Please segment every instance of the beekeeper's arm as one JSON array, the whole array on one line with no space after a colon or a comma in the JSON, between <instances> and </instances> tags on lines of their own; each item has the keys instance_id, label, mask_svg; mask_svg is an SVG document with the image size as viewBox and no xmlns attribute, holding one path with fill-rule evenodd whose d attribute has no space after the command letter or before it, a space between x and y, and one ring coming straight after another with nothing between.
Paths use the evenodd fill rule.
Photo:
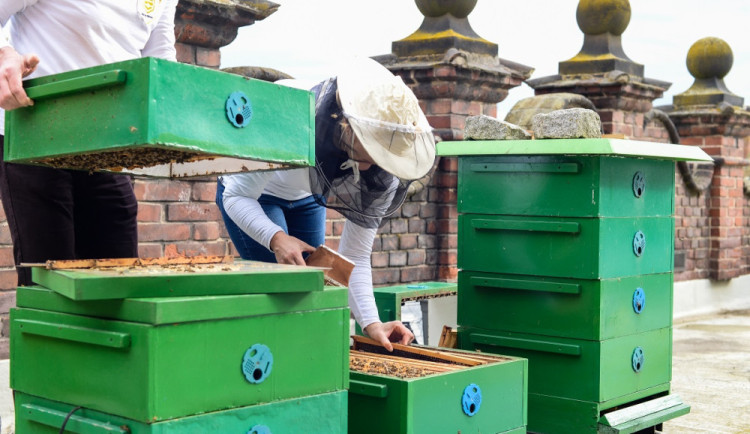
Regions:
<instances>
[{"instance_id":1,"label":"beekeeper's arm","mask_svg":"<svg viewBox=\"0 0 750 434\"><path fill-rule=\"evenodd\" d=\"M339 253L353 261L355 266L349 279L349 306L357 322L366 334L380 343L389 351L394 350L391 341L407 345L413 341L414 335L399 321L394 321L382 323L379 317L373 291L371 261L372 246L378 228L364 228L346 220L339 246Z\"/></svg>"},{"instance_id":2,"label":"beekeeper's arm","mask_svg":"<svg viewBox=\"0 0 750 434\"><path fill-rule=\"evenodd\" d=\"M315 248L296 238L285 233L283 229L268 218L261 206L258 199L272 176L272 172L253 172L228 176L224 176L223 183L225 187L222 199L225 211L235 224L253 239L273 252L278 263L285 264L305 265L302 252L313 252Z\"/></svg>"}]
</instances>

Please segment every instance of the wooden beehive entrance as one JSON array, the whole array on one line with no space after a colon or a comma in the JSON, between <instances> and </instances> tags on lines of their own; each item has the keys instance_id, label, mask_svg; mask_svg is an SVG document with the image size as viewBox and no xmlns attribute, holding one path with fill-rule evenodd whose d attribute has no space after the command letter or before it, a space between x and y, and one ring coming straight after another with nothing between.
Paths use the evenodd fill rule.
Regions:
<instances>
[{"instance_id":1,"label":"wooden beehive entrance","mask_svg":"<svg viewBox=\"0 0 750 434\"><path fill-rule=\"evenodd\" d=\"M358 336L352 336L354 342L350 352L350 370L367 374L376 374L402 378L416 378L465 369L471 367L499 362L508 359L497 355L487 356L478 353L460 352L455 351L393 344L394 352L389 352L377 342L369 338Z\"/></svg>"}]
</instances>

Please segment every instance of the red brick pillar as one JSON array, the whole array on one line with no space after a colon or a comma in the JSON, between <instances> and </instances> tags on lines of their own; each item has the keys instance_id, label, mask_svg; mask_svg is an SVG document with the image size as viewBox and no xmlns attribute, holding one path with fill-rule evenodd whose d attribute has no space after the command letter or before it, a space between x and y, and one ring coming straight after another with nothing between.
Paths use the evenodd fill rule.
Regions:
<instances>
[{"instance_id":1,"label":"red brick pillar","mask_svg":"<svg viewBox=\"0 0 750 434\"><path fill-rule=\"evenodd\" d=\"M743 239L747 242L749 233L746 212L748 201L744 193L744 172L748 164L748 137L750 133L750 112L743 109L744 99L731 93L724 84L723 77L730 71L733 61L731 49L723 40L716 38L705 38L696 42L688 52L687 61L688 70L696 79L690 89L674 97L674 104L669 110L669 116L677 127L682 144L699 146L715 159L715 167L708 191L694 191L687 197L700 199L689 209L691 214L705 216L704 237L692 237L697 240L706 240L706 248L700 249L700 243L696 243L696 249L690 252L691 256L707 262L707 277L717 280L726 280L748 273L747 255L743 256Z\"/></svg>"},{"instance_id":2,"label":"red brick pillar","mask_svg":"<svg viewBox=\"0 0 750 434\"><path fill-rule=\"evenodd\" d=\"M213 68L220 68L220 48L229 44L236 38L239 27L250 25L256 21L265 19L279 8L278 4L265 0L237 0L228 2L223 0L180 0L178 4L175 19L175 29L177 56L177 61Z\"/></svg>"},{"instance_id":3,"label":"red brick pillar","mask_svg":"<svg viewBox=\"0 0 750 434\"><path fill-rule=\"evenodd\" d=\"M392 44L392 54L375 57L390 70L401 77L417 96L436 135L443 140L462 140L467 116L484 114L495 118L498 103L506 98L509 89L520 85L533 72L531 68L497 58L497 45L481 38L471 28L467 17L475 7L477 0L447 2L439 0L417 0L416 4L425 17L420 28L411 35ZM388 231L383 231L375 246L376 250L375 258L384 258L379 262L373 262L376 278L381 276L389 280L398 277L400 282L434 279L453 280L457 277L457 213L456 209L457 163L455 158L439 158L435 170L424 179L415 184L416 193L408 199L397 217L391 219ZM377 284L390 283L380 279Z\"/></svg>"},{"instance_id":4,"label":"red brick pillar","mask_svg":"<svg viewBox=\"0 0 750 434\"><path fill-rule=\"evenodd\" d=\"M633 61L625 54L622 45L622 36L629 23L631 13L629 1L580 1L576 15L579 27L584 34L584 41L580 52L571 59L559 63L559 74L527 81L537 95L560 93L570 93L585 96L593 103L601 118L603 133L641 140L668 142L668 134L661 124L655 122L646 114L653 109L653 100L660 98L669 87L669 83L644 77L644 66Z\"/></svg>"}]
</instances>

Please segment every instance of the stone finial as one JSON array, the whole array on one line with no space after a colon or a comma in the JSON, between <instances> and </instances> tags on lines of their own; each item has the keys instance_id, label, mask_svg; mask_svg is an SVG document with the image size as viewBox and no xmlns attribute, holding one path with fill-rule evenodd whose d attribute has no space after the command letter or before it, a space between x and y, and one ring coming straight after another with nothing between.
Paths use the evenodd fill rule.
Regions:
<instances>
[{"instance_id":1,"label":"stone finial","mask_svg":"<svg viewBox=\"0 0 750 434\"><path fill-rule=\"evenodd\" d=\"M416 0L417 7L424 16L436 18L448 14L450 14L457 18L466 18L473 10L478 0L461 1L447 0Z\"/></svg>"},{"instance_id":2,"label":"stone finial","mask_svg":"<svg viewBox=\"0 0 750 434\"><path fill-rule=\"evenodd\" d=\"M617 70L642 78L644 74L644 66L634 62L623 51L621 40L621 36L629 24L631 13L629 0L580 0L577 9L576 16L579 28L584 32L584 43L580 51L575 57L559 63L559 74L564 75L599 74Z\"/></svg>"},{"instance_id":3,"label":"stone finial","mask_svg":"<svg viewBox=\"0 0 750 434\"><path fill-rule=\"evenodd\" d=\"M552 139L601 138L601 121L598 113L592 110L581 108L571 108L538 114L532 118L532 130L536 139Z\"/></svg>"},{"instance_id":4,"label":"stone finial","mask_svg":"<svg viewBox=\"0 0 750 434\"><path fill-rule=\"evenodd\" d=\"M686 60L688 70L695 79L694 84L686 91L673 97L675 108L690 106L727 104L741 107L744 103L744 98L736 95L728 90L723 80L732 68L733 62L733 54L731 48L724 40L714 37L706 37L695 42L689 49Z\"/></svg>"},{"instance_id":5,"label":"stone finial","mask_svg":"<svg viewBox=\"0 0 750 434\"><path fill-rule=\"evenodd\" d=\"M497 45L478 36L471 27L468 20L468 16L474 8L478 0L415 0L417 7L425 17L419 29L406 38L392 43L392 50L394 55L401 57L441 54L452 48L474 54L497 56L498 52Z\"/></svg>"}]
</instances>

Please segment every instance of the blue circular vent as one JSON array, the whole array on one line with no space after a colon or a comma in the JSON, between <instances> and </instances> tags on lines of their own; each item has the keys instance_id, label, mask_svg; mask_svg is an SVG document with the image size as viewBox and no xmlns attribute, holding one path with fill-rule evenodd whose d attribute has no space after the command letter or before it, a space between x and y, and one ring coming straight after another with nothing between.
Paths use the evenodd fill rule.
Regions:
<instances>
[{"instance_id":1,"label":"blue circular vent","mask_svg":"<svg viewBox=\"0 0 750 434\"><path fill-rule=\"evenodd\" d=\"M247 381L253 384L257 384L263 382L271 373L273 362L273 356L269 348L262 344L255 344L246 351L243 357L242 366L242 371Z\"/></svg>"},{"instance_id":2,"label":"blue circular vent","mask_svg":"<svg viewBox=\"0 0 750 434\"><path fill-rule=\"evenodd\" d=\"M252 107L249 98L242 92L238 92L231 93L226 102L226 112L228 120L237 128L244 128L250 121L253 114Z\"/></svg>"},{"instance_id":3,"label":"blue circular vent","mask_svg":"<svg viewBox=\"0 0 750 434\"><path fill-rule=\"evenodd\" d=\"M255 425L246 433L249 434L272 434L270 428L264 425Z\"/></svg>"},{"instance_id":4,"label":"blue circular vent","mask_svg":"<svg viewBox=\"0 0 750 434\"><path fill-rule=\"evenodd\" d=\"M635 372L640 372L645 362L643 349L640 347L636 347L633 352L632 357L632 367Z\"/></svg>"},{"instance_id":5,"label":"blue circular vent","mask_svg":"<svg viewBox=\"0 0 750 434\"><path fill-rule=\"evenodd\" d=\"M482 399L481 390L478 385L472 383L465 388L462 397L462 407L465 414L469 416L474 416L479 410L481 403Z\"/></svg>"},{"instance_id":6,"label":"blue circular vent","mask_svg":"<svg viewBox=\"0 0 750 434\"><path fill-rule=\"evenodd\" d=\"M637 288L633 294L633 298L632 305L633 303L633 308L636 314L640 314L645 306L646 297L645 292L642 288Z\"/></svg>"}]
</instances>

